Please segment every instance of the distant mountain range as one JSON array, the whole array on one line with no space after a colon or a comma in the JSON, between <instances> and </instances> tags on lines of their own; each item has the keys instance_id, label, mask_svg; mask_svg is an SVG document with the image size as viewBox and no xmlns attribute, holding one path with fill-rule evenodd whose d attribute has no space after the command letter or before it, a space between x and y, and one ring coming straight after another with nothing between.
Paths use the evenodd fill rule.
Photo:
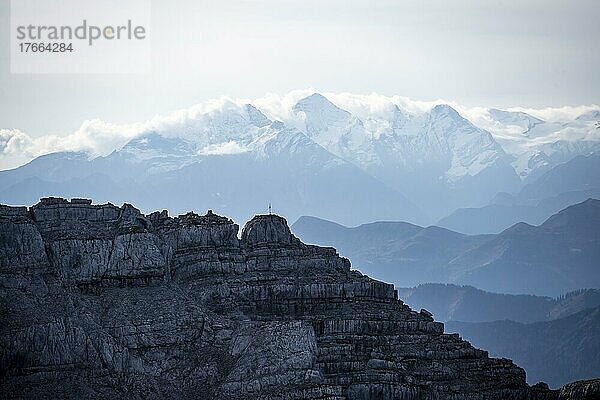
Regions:
<instances>
[{"instance_id":1,"label":"distant mountain range","mask_svg":"<svg viewBox=\"0 0 600 400\"><path fill-rule=\"evenodd\" d=\"M600 148L599 112L592 111L560 122L543 120L521 112L487 109L481 118L471 121L449 105L439 104L427 109L412 109L395 97L354 96L353 101L335 102L315 92L289 104L285 102L261 106L224 100L216 106L198 108L188 112L183 120L173 117L139 130L135 137L112 153L99 156L80 152L61 152L42 156L19 168L0 172L0 203L28 204L48 195L93 197L99 201L134 201L148 212L166 204L175 213L201 208L210 208L239 220L245 220L271 203L276 211L293 220L302 215L312 215L350 225L377 220L401 220L424 225L432 223L460 208L485 207L499 192L516 193L527 183L553 187L553 182L539 177L580 155L591 155ZM568 195L573 190L558 184L557 190L539 189L539 196L548 192L567 197L540 211L525 209L521 219L529 220L581 199L581 195ZM473 220L471 216L460 217L445 219L443 224L467 232ZM473 231L492 231L512 219L507 218L493 226L477 226ZM518 206L538 207L534 200L522 204Z\"/></svg>"},{"instance_id":2,"label":"distant mountain range","mask_svg":"<svg viewBox=\"0 0 600 400\"><path fill-rule=\"evenodd\" d=\"M492 200L490 205L478 208L462 208L455 211L449 216L438 221L436 225L467 234L490 233L498 233L518 222L525 222L536 226L553 214L570 205L583 201L588 198L600 198L600 154L593 154L588 156L578 156L573 159L550 170L537 179L526 185L515 195L504 193L499 194Z\"/></svg>"},{"instance_id":3,"label":"distant mountain range","mask_svg":"<svg viewBox=\"0 0 600 400\"><path fill-rule=\"evenodd\" d=\"M528 323L553 320L565 317L586 309L600 306L600 289L582 289L556 297L525 295L515 295L487 292L471 286L461 286L449 284L430 284L421 284L412 288L398 288L399 297L414 309L424 308L431 312L437 320L444 321L479 322L490 322L500 320L510 320L523 323Z\"/></svg>"},{"instance_id":4,"label":"distant mountain range","mask_svg":"<svg viewBox=\"0 0 600 400\"><path fill-rule=\"evenodd\" d=\"M404 194L432 216L444 214L448 210L452 210L461 204L483 204L501 189L511 191L519 187L520 181L511 164L511 159L494 139L490 133L477 127L448 105L437 105L428 112L418 115L410 115L393 104L385 117L368 116L362 119L336 106L320 94L314 94L297 102L292 111L302 119L300 127L309 137L332 153L359 166L373 176Z\"/></svg>"},{"instance_id":5,"label":"distant mountain range","mask_svg":"<svg viewBox=\"0 0 600 400\"><path fill-rule=\"evenodd\" d=\"M459 332L462 337L475 345L487 349L491 355L510 358L526 370L528 382L533 383L543 380L553 387L558 387L570 381L598 377L600 370L600 307L594 307L557 320L527 324L507 320L490 322L447 322L445 326L446 332Z\"/></svg>"},{"instance_id":6,"label":"distant mountain range","mask_svg":"<svg viewBox=\"0 0 600 400\"><path fill-rule=\"evenodd\" d=\"M600 288L600 273L597 266L600 255L600 200L590 199L560 211L538 226L519 223L496 235L466 235L437 227L423 227L401 222L377 222L352 228L311 217L303 217L294 223L292 228L296 235L306 242L337 247L342 255L349 257L356 268L375 277L406 287L428 282L465 284L493 292L555 296L585 287Z\"/></svg>"},{"instance_id":7,"label":"distant mountain range","mask_svg":"<svg viewBox=\"0 0 600 400\"><path fill-rule=\"evenodd\" d=\"M259 121L248 118L258 111L248 106L243 119L240 114L232 123L230 115L213 115L205 121L207 137L220 125L244 134L243 150L234 144L212 147L208 139L202 148L182 139L166 138L154 132L131 141L121 149L105 157L90 158L83 153L58 153L40 157L20 168L0 172L0 202L12 204L25 204L34 199L50 195L73 197L92 197L101 201L121 202L133 200L149 212L165 204L171 205L170 211L178 214L193 209L211 209L245 221L257 212L264 212L269 203L273 203L281 214L296 216L305 211L352 223L375 218L422 219L419 209L397 191L383 184L354 165L328 152L298 130L286 128L283 124L254 117ZM223 136L226 140L232 132L226 131Z\"/></svg>"},{"instance_id":8,"label":"distant mountain range","mask_svg":"<svg viewBox=\"0 0 600 400\"><path fill-rule=\"evenodd\" d=\"M569 161L576 155L587 155L600 150L600 143L597 139L600 134L600 111L596 110L587 111L573 119L557 121L545 121L522 112L509 112L500 110L490 109L486 118L479 124L492 133L495 139L513 159L512 165L521 178L527 183L531 182L555 166Z\"/></svg>"},{"instance_id":9,"label":"distant mountain range","mask_svg":"<svg viewBox=\"0 0 600 400\"><path fill-rule=\"evenodd\" d=\"M458 333L472 342L489 350L492 355L517 360L526 370L529 383L544 381L557 388L570 380L592 378L600 373L599 349L600 315L600 289L583 289L553 298L529 295L513 295L487 292L470 286L460 286L448 284L424 284L411 288L398 288L399 297L414 309L424 308L432 313L436 319L446 322L446 331Z\"/></svg>"}]
</instances>

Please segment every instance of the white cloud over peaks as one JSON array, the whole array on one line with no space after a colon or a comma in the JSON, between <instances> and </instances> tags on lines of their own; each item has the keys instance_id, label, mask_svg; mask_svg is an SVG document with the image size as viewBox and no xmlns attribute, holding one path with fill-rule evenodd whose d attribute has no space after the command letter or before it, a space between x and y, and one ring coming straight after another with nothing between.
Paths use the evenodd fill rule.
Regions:
<instances>
[{"instance_id":1,"label":"white cloud over peaks","mask_svg":"<svg viewBox=\"0 0 600 400\"><path fill-rule=\"evenodd\" d=\"M27 135L19 130L15 129L0 129L0 153L3 155L10 155L22 153L26 152L31 143L31 138Z\"/></svg>"},{"instance_id":2,"label":"white cloud over peaks","mask_svg":"<svg viewBox=\"0 0 600 400\"><path fill-rule=\"evenodd\" d=\"M31 143L31 138L24 133L16 129L0 129L0 169L4 169L14 167L20 165L29 161L37 155L33 154L30 149Z\"/></svg>"},{"instance_id":3,"label":"white cloud over peaks","mask_svg":"<svg viewBox=\"0 0 600 400\"><path fill-rule=\"evenodd\" d=\"M553 122L564 122L572 120L587 112L600 110L600 105L583 105L579 106L552 107L539 109L520 107L508 108L507 111L517 111L524 112L542 120Z\"/></svg>"},{"instance_id":4,"label":"white cloud over peaks","mask_svg":"<svg viewBox=\"0 0 600 400\"><path fill-rule=\"evenodd\" d=\"M0 136L0 168L4 169L14 167L41 155L62 151L86 151L92 156L105 155L122 146L140 131L140 124L118 125L95 119L84 121L78 130L65 136L49 135L38 137L32 137L17 129L0 129Z\"/></svg>"},{"instance_id":5,"label":"white cloud over peaks","mask_svg":"<svg viewBox=\"0 0 600 400\"><path fill-rule=\"evenodd\" d=\"M0 169L12 168L23 164L40 155L63 151L83 151L89 153L91 157L107 155L126 144L129 140L148 132L155 131L167 137L179 137L189 140L201 140L201 136L206 125L206 117L228 111L246 112L241 104L226 98L212 100L170 113L166 115L158 115L146 121L129 124L115 124L96 119L84 121L77 131L66 135L47 135L39 137L32 137L17 129L0 129Z\"/></svg>"},{"instance_id":6,"label":"white cloud over peaks","mask_svg":"<svg viewBox=\"0 0 600 400\"><path fill-rule=\"evenodd\" d=\"M298 101L319 91L315 89L311 88L310 89L294 90L282 95L274 93L270 93L263 97L251 100L243 100L247 103L251 103L260 110L270 119L284 122L288 125L298 128L302 128L302 122L293 112L293 107Z\"/></svg>"},{"instance_id":7,"label":"white cloud over peaks","mask_svg":"<svg viewBox=\"0 0 600 400\"><path fill-rule=\"evenodd\" d=\"M325 92L311 88L309 89L295 90L282 95L271 93L263 97L252 100L247 100L263 111L269 118L284 121L290 121L297 118L292 111L293 106L300 100L315 93L320 93L337 106L352 113L360 118L375 117L388 117L393 110L393 106L397 105L402 110L411 114L420 114L428 111L437 104L448 104L459 109L463 108L456 103L440 99L432 101L417 101L401 96L386 96L375 93L367 94L354 94L345 92L341 93Z\"/></svg>"},{"instance_id":8,"label":"white cloud over peaks","mask_svg":"<svg viewBox=\"0 0 600 400\"><path fill-rule=\"evenodd\" d=\"M163 115L157 115L148 120L131 124L114 124L96 119L84 121L77 131L66 135L51 135L32 137L17 129L0 129L0 169L15 167L41 155L59 151L86 151L92 156L106 155L121 147L134 137L153 131L167 137L178 137L197 143L203 154L235 154L247 151L238 139L240 135L252 135L252 131L240 131L244 124L236 125L235 116L248 117L245 104L250 103L262 111L269 119L282 121L291 127L302 128L303 122L291 109L301 99L318 91L337 106L350 112L366 122L370 119L389 120L396 105L407 114L422 114L438 104L448 104L476 125L488 129L495 134L512 136L518 133L513 127L500 125L490 117L487 107L465 107L454 102L440 99L431 101L419 101L400 96L386 96L375 93L362 94L321 92L313 88L293 91L281 95L272 93L256 99L232 99L224 97L211 100ZM583 113L600 109L598 105L536 109L517 107L506 110L511 111L521 111L546 121L572 121ZM214 131L215 125L224 131L217 135Z\"/></svg>"}]
</instances>

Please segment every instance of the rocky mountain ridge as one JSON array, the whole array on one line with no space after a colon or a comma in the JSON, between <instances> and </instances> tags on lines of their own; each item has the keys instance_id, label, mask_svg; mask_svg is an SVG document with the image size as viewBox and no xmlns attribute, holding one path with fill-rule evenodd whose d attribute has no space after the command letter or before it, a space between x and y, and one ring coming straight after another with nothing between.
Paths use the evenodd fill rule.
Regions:
<instances>
[{"instance_id":1,"label":"rocky mountain ridge","mask_svg":"<svg viewBox=\"0 0 600 400\"><path fill-rule=\"evenodd\" d=\"M30 208L0 206L0 391L8 398L105 398L350 399L569 399L543 385L527 386L524 371L507 359L493 359L456 335L443 334L443 324L434 321L428 311L415 312L399 300L393 286L350 270L349 260L339 257L335 249L302 244L290 231L284 218L274 215L258 215L248 222L238 238L239 227L231 220L209 212L203 216L190 213L173 218L165 211L145 215L131 205L92 205L90 200L46 198Z\"/></svg>"}]
</instances>

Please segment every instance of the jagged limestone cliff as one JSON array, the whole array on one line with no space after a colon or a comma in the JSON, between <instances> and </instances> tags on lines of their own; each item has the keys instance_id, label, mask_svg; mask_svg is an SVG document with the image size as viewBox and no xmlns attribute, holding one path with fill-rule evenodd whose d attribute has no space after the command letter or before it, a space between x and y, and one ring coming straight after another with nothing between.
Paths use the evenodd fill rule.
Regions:
<instances>
[{"instance_id":1,"label":"jagged limestone cliff","mask_svg":"<svg viewBox=\"0 0 600 400\"><path fill-rule=\"evenodd\" d=\"M31 208L0 206L0 393L3 398L289 399L558 399L559 393L541 385L530 387L525 383L525 372L509 360L492 358L455 335L443 334L443 324L434 321L426 311L416 313L398 299L394 287L351 270L349 260L339 257L335 249L306 245L292 235L284 218L274 215L259 215L247 223L238 239L239 226L229 219L209 213L203 216L190 213L172 219L165 211L144 215L132 206L92 205L90 200L46 198Z\"/></svg>"}]
</instances>

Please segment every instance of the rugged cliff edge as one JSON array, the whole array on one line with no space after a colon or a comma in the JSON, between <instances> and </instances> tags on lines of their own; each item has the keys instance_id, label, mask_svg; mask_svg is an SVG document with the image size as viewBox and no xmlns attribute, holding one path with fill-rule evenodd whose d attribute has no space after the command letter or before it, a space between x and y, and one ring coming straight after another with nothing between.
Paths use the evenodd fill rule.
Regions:
<instances>
[{"instance_id":1,"label":"rugged cliff edge","mask_svg":"<svg viewBox=\"0 0 600 400\"><path fill-rule=\"evenodd\" d=\"M350 270L349 260L339 257L335 249L306 245L292 235L284 218L274 215L258 215L247 223L238 239L238 224L209 212L203 216L192 213L172 218L165 211L144 215L131 205L92 205L90 200L46 198L30 208L0 206L0 392L2 398L12 398L297 399L548 399L569 398L578 388L553 392L543 384L530 387L525 383L525 372L509 360L489 358L487 352L476 349L457 335L443 334L443 324L434 321L427 311L417 313L401 302L393 286Z\"/></svg>"}]
</instances>

